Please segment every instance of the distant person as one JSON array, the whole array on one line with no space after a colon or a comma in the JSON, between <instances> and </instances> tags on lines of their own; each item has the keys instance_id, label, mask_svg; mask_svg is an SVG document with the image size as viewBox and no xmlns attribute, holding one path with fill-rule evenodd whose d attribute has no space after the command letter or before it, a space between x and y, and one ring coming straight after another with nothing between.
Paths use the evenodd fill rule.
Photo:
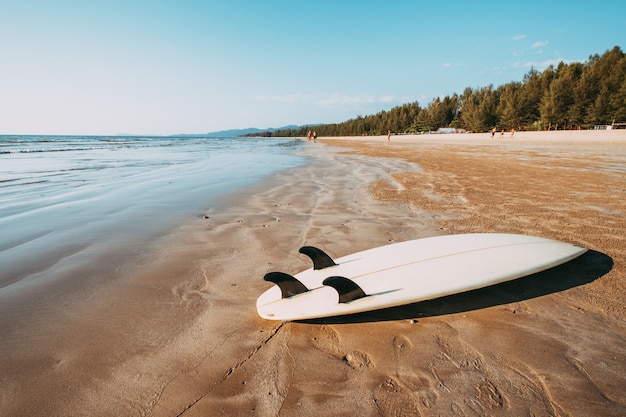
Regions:
<instances>
[{"instance_id":1,"label":"distant person","mask_svg":"<svg viewBox=\"0 0 626 417\"><path fill-rule=\"evenodd\" d=\"M307 138L308 142L310 142L312 137L312 133L310 129L307 133Z\"/></svg>"},{"instance_id":2,"label":"distant person","mask_svg":"<svg viewBox=\"0 0 626 417\"><path fill-rule=\"evenodd\" d=\"M513 138L515 133L515 129L513 128L512 127L510 137Z\"/></svg>"},{"instance_id":3,"label":"distant person","mask_svg":"<svg viewBox=\"0 0 626 417\"><path fill-rule=\"evenodd\" d=\"M317 134L318 133L314 130L312 134L312 135L314 142L315 144L316 142Z\"/></svg>"},{"instance_id":4,"label":"distant person","mask_svg":"<svg viewBox=\"0 0 626 417\"><path fill-rule=\"evenodd\" d=\"M495 126L491 131L491 135L492 139L494 138L496 130Z\"/></svg>"},{"instance_id":5,"label":"distant person","mask_svg":"<svg viewBox=\"0 0 626 417\"><path fill-rule=\"evenodd\" d=\"M388 142L390 142L391 132L392 131L388 130L387 137Z\"/></svg>"},{"instance_id":6,"label":"distant person","mask_svg":"<svg viewBox=\"0 0 626 417\"><path fill-rule=\"evenodd\" d=\"M505 129L502 129L501 134L501 138L503 138L504 137Z\"/></svg>"}]
</instances>

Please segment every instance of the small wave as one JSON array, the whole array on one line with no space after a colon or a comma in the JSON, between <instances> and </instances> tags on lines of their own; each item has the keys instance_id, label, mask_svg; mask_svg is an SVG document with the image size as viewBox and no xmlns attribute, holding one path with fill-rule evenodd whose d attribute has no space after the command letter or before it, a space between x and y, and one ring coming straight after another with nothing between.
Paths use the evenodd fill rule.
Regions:
<instances>
[{"instance_id":1,"label":"small wave","mask_svg":"<svg viewBox=\"0 0 626 417\"><path fill-rule=\"evenodd\" d=\"M297 147L302 146L302 141L295 139L285 142L282 142L275 144L275 146L280 147Z\"/></svg>"},{"instance_id":2,"label":"small wave","mask_svg":"<svg viewBox=\"0 0 626 417\"><path fill-rule=\"evenodd\" d=\"M113 150L136 149L181 147L197 145L197 142L187 142L155 139L155 140L126 141L120 140L101 140L91 143L76 142L42 141L15 141L8 145L4 139L0 143L0 155L17 154L56 153L61 152L81 152L99 150ZM51 144L47 147L43 144ZM6 143L3 146L2 142Z\"/></svg>"},{"instance_id":3,"label":"small wave","mask_svg":"<svg viewBox=\"0 0 626 417\"><path fill-rule=\"evenodd\" d=\"M106 147L84 147L82 148L73 147L69 148L36 148L16 149L6 150L0 151L0 154L17 154L24 153L28 154L33 153L62 152L71 151L86 151L102 149L106 149Z\"/></svg>"}]
</instances>

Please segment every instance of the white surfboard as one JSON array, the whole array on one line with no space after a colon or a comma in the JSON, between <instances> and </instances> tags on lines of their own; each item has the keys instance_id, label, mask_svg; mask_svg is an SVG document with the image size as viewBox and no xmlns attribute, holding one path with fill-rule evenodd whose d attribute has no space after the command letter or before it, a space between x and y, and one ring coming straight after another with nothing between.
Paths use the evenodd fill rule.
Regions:
<instances>
[{"instance_id":1,"label":"white surfboard","mask_svg":"<svg viewBox=\"0 0 626 417\"><path fill-rule=\"evenodd\" d=\"M461 234L420 239L388 245L359 252L333 260L321 250L308 246L299 249L313 260L314 266L293 276L279 272L269 272L264 279L276 284L257 299L257 309L260 316L265 319L288 321L337 316L397 306L440 297L484 287L519 278L560 265L585 253L587 249L547 238L510 234Z\"/></svg>"}]
</instances>

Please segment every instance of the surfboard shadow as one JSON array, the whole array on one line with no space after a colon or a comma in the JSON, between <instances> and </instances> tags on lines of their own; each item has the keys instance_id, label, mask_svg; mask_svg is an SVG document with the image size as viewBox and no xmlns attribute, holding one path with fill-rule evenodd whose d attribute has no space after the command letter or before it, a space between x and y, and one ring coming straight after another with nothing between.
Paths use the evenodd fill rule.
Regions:
<instances>
[{"instance_id":1,"label":"surfboard shadow","mask_svg":"<svg viewBox=\"0 0 626 417\"><path fill-rule=\"evenodd\" d=\"M460 313L527 300L562 291L590 283L608 273L613 267L613 259L609 256L600 252L589 250L584 254L569 262L548 270L511 281L479 289L406 305L350 315L297 321L301 323L322 324L343 324L388 321L414 319Z\"/></svg>"}]
</instances>

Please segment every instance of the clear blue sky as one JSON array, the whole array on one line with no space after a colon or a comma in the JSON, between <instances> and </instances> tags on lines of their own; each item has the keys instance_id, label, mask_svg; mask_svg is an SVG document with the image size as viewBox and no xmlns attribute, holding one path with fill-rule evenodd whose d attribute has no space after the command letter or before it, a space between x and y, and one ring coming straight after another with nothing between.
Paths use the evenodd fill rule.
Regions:
<instances>
[{"instance_id":1,"label":"clear blue sky","mask_svg":"<svg viewBox=\"0 0 626 417\"><path fill-rule=\"evenodd\" d=\"M512 81L521 81L532 65L537 71L557 62L586 61L591 54L601 54L615 46L626 49L626 3L604 0L589 2L555 1L435 1L271 0L141 1L137 0L73 1L0 0L0 134L152 134L203 133L235 128L278 127L291 124L334 123L416 101L425 107L433 98L462 92L467 87L497 86Z\"/></svg>"}]
</instances>

